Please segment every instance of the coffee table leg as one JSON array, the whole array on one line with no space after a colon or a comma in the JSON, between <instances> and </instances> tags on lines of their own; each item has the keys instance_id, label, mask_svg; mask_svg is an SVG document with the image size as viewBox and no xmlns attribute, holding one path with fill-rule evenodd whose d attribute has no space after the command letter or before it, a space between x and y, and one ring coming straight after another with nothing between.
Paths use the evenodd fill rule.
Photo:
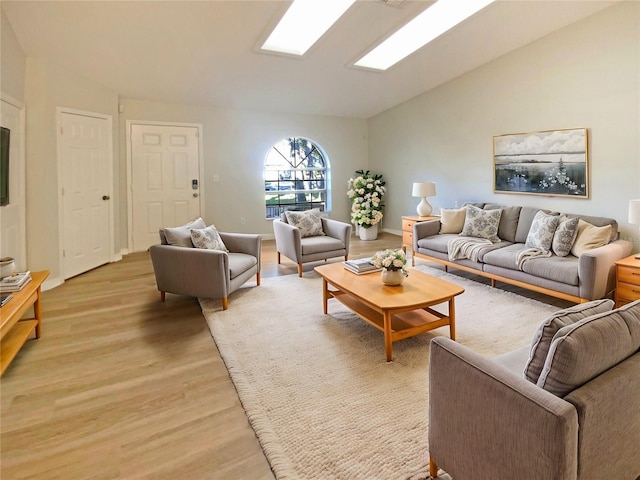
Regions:
<instances>
[{"instance_id":1,"label":"coffee table leg","mask_svg":"<svg viewBox=\"0 0 640 480\"><path fill-rule=\"evenodd\" d=\"M450 334L450 338L455 341L455 301L455 297L452 297L449 301L449 312Z\"/></svg>"},{"instance_id":2,"label":"coffee table leg","mask_svg":"<svg viewBox=\"0 0 640 480\"><path fill-rule=\"evenodd\" d=\"M328 297L329 299L328 290L328 284L327 280L323 277L323 308L324 314L328 314Z\"/></svg>"},{"instance_id":3,"label":"coffee table leg","mask_svg":"<svg viewBox=\"0 0 640 480\"><path fill-rule=\"evenodd\" d=\"M391 328L391 313L387 311L388 312L384 312L384 329L385 345L387 363L392 361L392 338L391 333L392 335Z\"/></svg>"}]
</instances>

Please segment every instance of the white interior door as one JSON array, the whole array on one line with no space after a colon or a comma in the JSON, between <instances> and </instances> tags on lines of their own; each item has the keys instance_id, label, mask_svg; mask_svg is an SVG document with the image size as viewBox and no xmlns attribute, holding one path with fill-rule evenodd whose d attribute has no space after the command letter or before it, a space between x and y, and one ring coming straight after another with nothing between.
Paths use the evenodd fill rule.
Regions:
<instances>
[{"instance_id":1,"label":"white interior door","mask_svg":"<svg viewBox=\"0 0 640 480\"><path fill-rule=\"evenodd\" d=\"M162 228L182 225L201 215L200 200L200 152L197 126L152 125L131 123L130 128L131 162L132 218L131 226L133 251L142 251L159 242L158 230Z\"/></svg>"},{"instance_id":2,"label":"white interior door","mask_svg":"<svg viewBox=\"0 0 640 480\"><path fill-rule=\"evenodd\" d=\"M63 263L64 279L69 278L109 262L110 258L109 249L111 234L110 218L111 200L111 135L112 123L109 116L98 117L60 111L59 115L60 133L60 148L62 172L63 235Z\"/></svg>"}]
</instances>

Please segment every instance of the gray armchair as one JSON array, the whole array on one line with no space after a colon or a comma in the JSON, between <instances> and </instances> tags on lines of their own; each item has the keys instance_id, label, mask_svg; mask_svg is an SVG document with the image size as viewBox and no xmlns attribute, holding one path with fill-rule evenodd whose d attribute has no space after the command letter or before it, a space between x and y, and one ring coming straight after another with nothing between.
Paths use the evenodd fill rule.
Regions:
<instances>
[{"instance_id":1,"label":"gray armchair","mask_svg":"<svg viewBox=\"0 0 640 480\"><path fill-rule=\"evenodd\" d=\"M299 229L279 219L273 220L273 227L275 236L278 264L281 264L281 254L298 264L298 277L302 276L302 264L342 256L348 260L352 224L321 217L322 228L325 235L302 237Z\"/></svg>"},{"instance_id":2,"label":"gray armchair","mask_svg":"<svg viewBox=\"0 0 640 480\"><path fill-rule=\"evenodd\" d=\"M165 237L161 234L161 244L151 246L149 250L155 275L157 287L161 295L161 301L165 301L165 292L183 295L208 298L221 299L223 309L228 309L228 296L255 275L257 285L260 285L261 249L261 236L253 234L245 234L218 232L229 252L215 250L168 245Z\"/></svg>"}]
</instances>

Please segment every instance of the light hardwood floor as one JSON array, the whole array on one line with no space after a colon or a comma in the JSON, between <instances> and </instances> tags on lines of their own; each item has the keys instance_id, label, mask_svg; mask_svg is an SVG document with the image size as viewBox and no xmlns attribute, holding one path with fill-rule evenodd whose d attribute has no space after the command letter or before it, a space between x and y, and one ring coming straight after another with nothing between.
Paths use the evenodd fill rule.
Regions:
<instances>
[{"instance_id":1,"label":"light hardwood floor","mask_svg":"<svg viewBox=\"0 0 640 480\"><path fill-rule=\"evenodd\" d=\"M28 479L226 479L274 479L273 474L245 415L234 387L209 331L196 299L168 294L164 305L160 302L148 253L129 254L122 261L101 267L76 277L43 294L43 328L40 340L29 340L1 379L0 474L1 480ZM276 275L295 275L298 267L287 259L277 265L274 241L266 239L263 243L262 282ZM383 248L399 248L400 236L382 233L376 241L364 242L354 238L350 258L368 256ZM556 304L556 300L525 292L528 296ZM304 265L308 271L320 263ZM228 307L233 310L233 298L231 294Z\"/></svg>"}]
</instances>

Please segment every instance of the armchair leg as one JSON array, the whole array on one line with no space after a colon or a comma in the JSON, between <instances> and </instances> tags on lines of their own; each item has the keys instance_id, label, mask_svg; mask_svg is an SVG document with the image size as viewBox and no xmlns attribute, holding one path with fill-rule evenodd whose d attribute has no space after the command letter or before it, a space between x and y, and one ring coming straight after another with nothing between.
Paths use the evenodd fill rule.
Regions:
<instances>
[{"instance_id":1,"label":"armchair leg","mask_svg":"<svg viewBox=\"0 0 640 480\"><path fill-rule=\"evenodd\" d=\"M260 281L261 277L260 278L260 273L259 271L256 275L256 283L258 287L260 285Z\"/></svg>"},{"instance_id":2,"label":"armchair leg","mask_svg":"<svg viewBox=\"0 0 640 480\"><path fill-rule=\"evenodd\" d=\"M161 302L165 302L165 293L164 291L160 291L161 301Z\"/></svg>"},{"instance_id":3,"label":"armchair leg","mask_svg":"<svg viewBox=\"0 0 640 480\"><path fill-rule=\"evenodd\" d=\"M228 298L226 297L222 299L222 304L223 310L227 310L228 308Z\"/></svg>"},{"instance_id":4,"label":"armchair leg","mask_svg":"<svg viewBox=\"0 0 640 480\"><path fill-rule=\"evenodd\" d=\"M277 255L277 263L280 264L281 262L281 254L278 250Z\"/></svg>"},{"instance_id":5,"label":"armchair leg","mask_svg":"<svg viewBox=\"0 0 640 480\"><path fill-rule=\"evenodd\" d=\"M301 277L302 277L303 270L302 268L302 264L298 264L298 276Z\"/></svg>"},{"instance_id":6,"label":"armchair leg","mask_svg":"<svg viewBox=\"0 0 640 480\"><path fill-rule=\"evenodd\" d=\"M430 476L435 480L438 476L438 468L435 462L431 456L430 455L429 462L429 470Z\"/></svg>"},{"instance_id":7,"label":"armchair leg","mask_svg":"<svg viewBox=\"0 0 640 480\"><path fill-rule=\"evenodd\" d=\"M345 261L348 261L348 255L345 255L344 259L345 257Z\"/></svg>"}]
</instances>

